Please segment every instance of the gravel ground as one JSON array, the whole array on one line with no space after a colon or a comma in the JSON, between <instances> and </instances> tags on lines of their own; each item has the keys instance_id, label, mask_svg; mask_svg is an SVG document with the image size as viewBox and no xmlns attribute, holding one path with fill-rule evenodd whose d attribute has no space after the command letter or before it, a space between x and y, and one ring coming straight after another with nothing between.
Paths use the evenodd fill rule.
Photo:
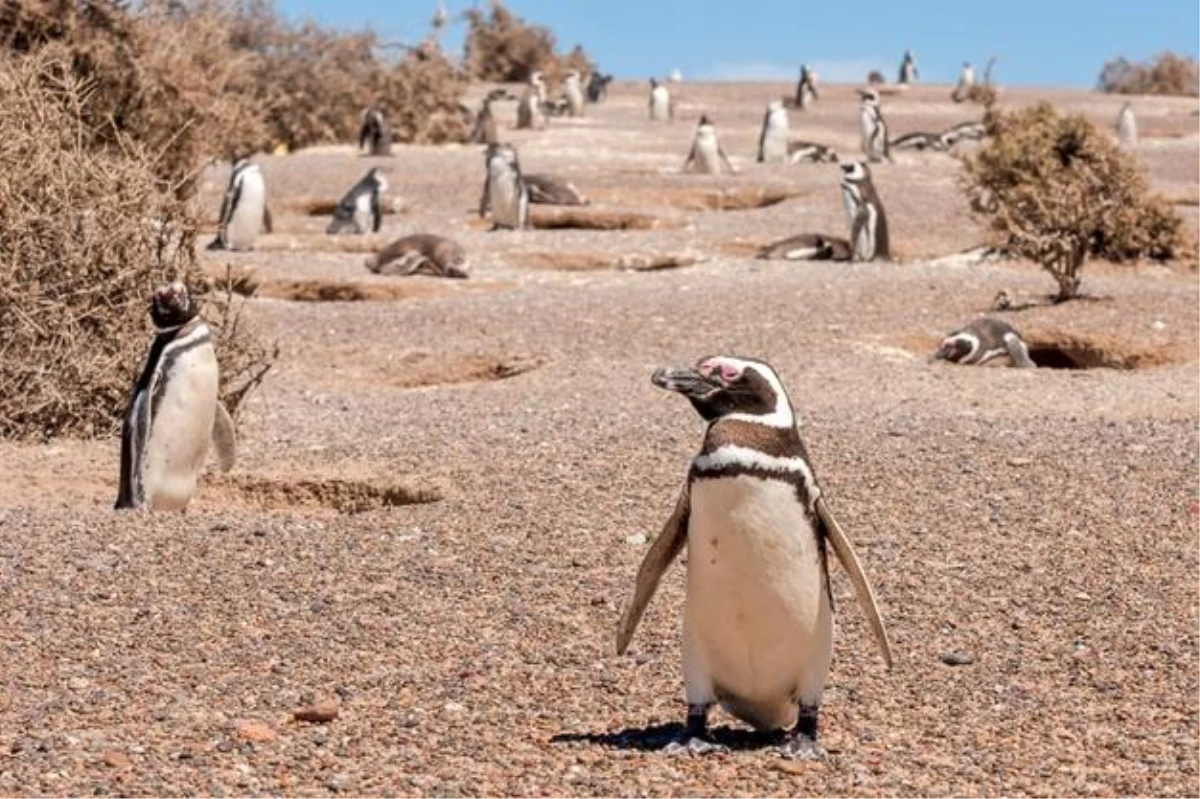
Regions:
<instances>
[{"instance_id":1,"label":"gravel ground","mask_svg":"<svg viewBox=\"0 0 1200 799\"><path fill-rule=\"evenodd\" d=\"M956 192L952 158L904 153L876 171L900 264L792 264L750 260L751 246L805 230L845 234L835 166L768 167L752 163L761 108L788 85L684 85L678 123L653 126L643 120L644 87L626 83L584 120L554 120L547 132L510 132L527 171L559 172L601 201L592 210L633 209L664 220L656 230L485 232L471 217L483 174L478 147L400 148L389 162L401 208L378 238L326 241L323 220L298 213L305 198L335 199L373 162L336 147L262 159L280 226L257 253L203 255L214 273L231 264L276 285L276 297L250 300L249 317L283 348L280 365L246 409L235 473L207 479L186 515L114 515L118 440L0 446L0 794L101 795L129 794L1196 795L1198 738L1197 623L1198 284L1195 271L1092 264L1084 281L1091 300L1007 314L1014 325L1102 338L1110 348L1167 361L1153 368L1031 371L927 364L936 337L984 311L1000 287L1027 299L1048 293L1053 282L1031 265L1011 262L968 268L929 261L982 240ZM899 663L883 668L844 575L834 573L839 629L822 719L828 762L792 763L718 711L713 720L734 751L702 758L668 757L653 747L683 719L680 638L683 568L669 573L626 657L614 655L615 625L645 544L667 516L702 425L684 402L649 385L650 370L717 352L757 355L774 363L788 385L823 486L873 578ZM1194 100L1135 100L1144 139L1138 151L1158 189L1187 200L1199 181ZM365 247L417 230L455 236L471 254L472 280L380 279L362 268ZM792 114L793 135L854 150L856 132L852 86L828 86L813 112ZM979 109L948 103L948 87L925 87L883 101L894 135L970 119ZM741 174L720 178L676 176L701 109L711 112ZM372 287L389 301L297 302L279 299L297 279ZM1043 97L1109 125L1123 100L1080 92L1010 92L1007 104ZM754 211L699 211L688 207L719 191L784 190L791 198ZM651 273L588 268L631 254L692 254L699 264ZM226 173L213 169L205 197L213 209Z\"/></svg>"}]
</instances>

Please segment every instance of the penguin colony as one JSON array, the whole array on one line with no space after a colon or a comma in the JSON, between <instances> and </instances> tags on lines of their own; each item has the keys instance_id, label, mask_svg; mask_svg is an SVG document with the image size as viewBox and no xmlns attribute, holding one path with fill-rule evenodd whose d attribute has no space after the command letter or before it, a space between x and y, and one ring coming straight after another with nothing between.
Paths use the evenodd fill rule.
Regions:
<instances>
[{"instance_id":1,"label":"penguin colony","mask_svg":"<svg viewBox=\"0 0 1200 799\"><path fill-rule=\"evenodd\" d=\"M819 757L819 713L831 662L833 631L829 549L847 572L885 663L892 666L892 651L873 590L848 538L833 515L799 435L796 414L780 376L763 360L712 355L691 368L661 368L651 375L653 385L684 396L708 426L669 519L645 555L617 628L617 653L625 653L661 578L686 546L688 550L682 665L686 710L684 734L667 748L699 754L718 748L708 737L708 713L715 704L760 731L786 731L781 753L790 757ZM122 432L117 509L184 510L191 499L211 448L222 472L234 466L235 426L218 399L219 373L211 334L186 286L175 282L155 290L150 305L156 334L127 404ZM561 99L549 101L543 74L533 71L519 99L497 89L483 99L468 140L486 146L479 216L491 218L493 229L520 231L530 226L529 204L583 205L588 202L571 182L550 174L523 174L516 147L499 140L493 105L500 100L518 100L516 128L539 129L554 115L583 116L587 104L604 103L612 76L571 71L566 76ZM887 217L869 165L892 161L890 149L943 150L987 135L982 122L964 122L940 133L913 132L891 140L876 89L860 91L859 130L864 160L839 164L849 238L801 232L764 248L758 257L788 260L870 261L891 258ZM271 225L262 170L244 157L235 159L221 209L214 249L247 250ZM417 232L397 239L364 262L376 274L468 278L468 258L460 244L441 236ZM977 366L1005 359L1017 367L1036 367L1019 332L1001 320L984 317L946 335L930 359ZM786 102L777 99L766 105L756 162L783 164L840 162L837 153L823 144L790 139ZM382 196L389 187L382 167L373 167L338 203L327 234L379 232L382 222ZM700 116L682 172L736 172L707 113ZM371 156L391 155L391 132L381 108L364 112L358 148ZM648 120L674 122L677 100L666 84L650 79ZM818 100L817 74L804 64L790 105L803 111ZM1123 144L1136 145L1136 123L1127 104L1115 126ZM909 85L919 80L915 55L905 52L897 82ZM965 63L953 99L962 99L974 84L973 68Z\"/></svg>"}]
</instances>

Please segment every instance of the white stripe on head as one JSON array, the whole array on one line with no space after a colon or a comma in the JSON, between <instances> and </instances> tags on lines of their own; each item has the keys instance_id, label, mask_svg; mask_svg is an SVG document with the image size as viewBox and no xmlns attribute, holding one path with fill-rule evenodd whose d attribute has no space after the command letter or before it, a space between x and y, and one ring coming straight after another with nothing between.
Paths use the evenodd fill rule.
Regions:
<instances>
[{"instance_id":1,"label":"white stripe on head","mask_svg":"<svg viewBox=\"0 0 1200 799\"><path fill-rule=\"evenodd\" d=\"M979 351L982 345L981 340L972 333L961 332L949 337L947 341L960 341L968 343L971 348L963 357L959 359L959 363L972 363L972 359Z\"/></svg>"},{"instance_id":2,"label":"white stripe on head","mask_svg":"<svg viewBox=\"0 0 1200 799\"><path fill-rule=\"evenodd\" d=\"M771 412L766 414L732 413L721 418L724 419L742 421L783 429L794 427L796 422L788 397L780 380L772 368L764 363L729 357L719 356L705 362L729 365L741 371L752 369L766 380L776 395L775 406Z\"/></svg>"}]
</instances>

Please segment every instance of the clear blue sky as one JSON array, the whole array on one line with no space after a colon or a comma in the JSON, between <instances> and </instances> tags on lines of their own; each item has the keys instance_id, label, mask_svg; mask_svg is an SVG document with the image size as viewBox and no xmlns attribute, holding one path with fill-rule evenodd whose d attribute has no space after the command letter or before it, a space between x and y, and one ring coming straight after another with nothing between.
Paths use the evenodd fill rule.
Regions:
<instances>
[{"instance_id":1,"label":"clear blue sky","mask_svg":"<svg viewBox=\"0 0 1200 799\"><path fill-rule=\"evenodd\" d=\"M1200 33L1200 5L1194 0L937 0L926 2L910 0L700 0L660 2L653 0L509 0L508 7L526 19L555 29L562 50L580 42L603 69L625 79L664 75L677 66L690 79L793 79L800 61L811 62L826 82L861 81L869 69L880 68L891 80L905 47L915 50L924 81L951 82L964 59L981 66L992 54L998 58L994 76L998 83L1092 87L1104 62L1119 55L1138 61L1166 49L1195 57ZM310 19L342 29L372 28L387 38L415 42L424 36L436 5L435 0L276 0L278 10L291 19ZM461 55L462 24L449 30L443 44ZM470 0L443 0L452 15L474 5Z\"/></svg>"}]
</instances>

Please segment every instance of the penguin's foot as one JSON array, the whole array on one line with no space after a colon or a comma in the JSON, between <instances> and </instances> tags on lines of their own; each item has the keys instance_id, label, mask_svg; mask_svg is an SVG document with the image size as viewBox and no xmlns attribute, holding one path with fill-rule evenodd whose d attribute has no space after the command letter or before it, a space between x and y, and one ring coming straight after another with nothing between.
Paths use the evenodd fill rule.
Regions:
<instances>
[{"instance_id":1,"label":"penguin's foot","mask_svg":"<svg viewBox=\"0 0 1200 799\"><path fill-rule=\"evenodd\" d=\"M728 751L728 747L696 737L691 737L683 741L676 740L669 743L663 750L664 754L671 755L685 755L702 756L714 753Z\"/></svg>"},{"instance_id":2,"label":"penguin's foot","mask_svg":"<svg viewBox=\"0 0 1200 799\"><path fill-rule=\"evenodd\" d=\"M791 736L779 748L779 753L783 758L798 760L824 760L828 758L827 751L817 743L816 739L806 734L799 733Z\"/></svg>"}]
</instances>

